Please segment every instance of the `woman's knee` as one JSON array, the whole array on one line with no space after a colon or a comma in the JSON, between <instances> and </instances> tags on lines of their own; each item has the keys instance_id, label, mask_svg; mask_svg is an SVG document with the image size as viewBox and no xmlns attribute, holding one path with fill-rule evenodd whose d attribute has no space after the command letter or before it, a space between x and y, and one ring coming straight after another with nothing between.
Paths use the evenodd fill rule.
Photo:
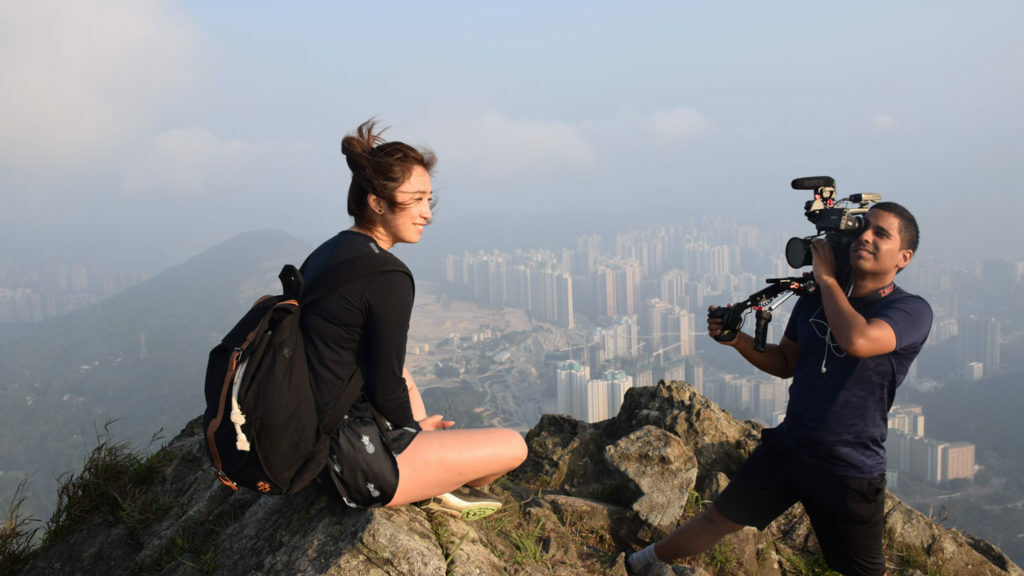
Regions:
<instances>
[{"instance_id":1,"label":"woman's knee","mask_svg":"<svg viewBox=\"0 0 1024 576\"><path fill-rule=\"evenodd\" d=\"M514 430L508 429L501 429L506 433L503 440L503 445L512 469L518 467L528 457L528 447L522 435Z\"/></svg>"},{"instance_id":2,"label":"woman's knee","mask_svg":"<svg viewBox=\"0 0 1024 576\"><path fill-rule=\"evenodd\" d=\"M487 434L483 439L486 444L486 451L494 471L502 474L518 467L528 456L528 447L522 435L514 430L503 428L495 428L487 430Z\"/></svg>"}]
</instances>

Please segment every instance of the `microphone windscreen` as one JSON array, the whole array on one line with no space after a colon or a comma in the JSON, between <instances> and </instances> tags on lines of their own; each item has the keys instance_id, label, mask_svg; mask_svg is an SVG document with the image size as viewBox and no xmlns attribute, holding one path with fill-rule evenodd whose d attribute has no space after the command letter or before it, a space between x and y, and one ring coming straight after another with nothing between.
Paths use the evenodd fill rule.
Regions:
<instances>
[{"instance_id":1,"label":"microphone windscreen","mask_svg":"<svg viewBox=\"0 0 1024 576\"><path fill-rule=\"evenodd\" d=\"M835 181L832 177L826 176L819 176L815 177L806 177L794 179L791 184L793 189L802 190L814 190L823 187L834 187Z\"/></svg>"}]
</instances>

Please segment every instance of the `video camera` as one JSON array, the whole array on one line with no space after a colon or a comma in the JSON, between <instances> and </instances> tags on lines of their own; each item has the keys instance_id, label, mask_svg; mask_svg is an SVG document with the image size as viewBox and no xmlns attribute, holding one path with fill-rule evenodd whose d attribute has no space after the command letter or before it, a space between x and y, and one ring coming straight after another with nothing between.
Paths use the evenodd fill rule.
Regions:
<instances>
[{"instance_id":1,"label":"video camera","mask_svg":"<svg viewBox=\"0 0 1024 576\"><path fill-rule=\"evenodd\" d=\"M817 233L804 238L794 237L787 242L785 253L788 265L795 269L812 264L810 244L815 237L823 236L831 247L835 256L837 278L842 286L848 281L849 269L849 248L854 239L861 234L865 225L863 214L869 210L869 205L882 199L879 194L858 194L843 198L836 198L835 180L828 176L796 178L790 184L794 190L813 190L813 199L805 203L805 217L815 225ZM798 277L772 278L766 280L769 286L751 295L743 301L724 307L715 307L709 310L709 317L723 318L723 332L714 338L723 342L733 341L742 326L744 314L751 309L755 310L756 323L754 337L754 349L761 352L765 350L767 328L772 318L772 311L795 293L813 293L818 291L811 272Z\"/></svg>"},{"instance_id":2,"label":"video camera","mask_svg":"<svg viewBox=\"0 0 1024 576\"><path fill-rule=\"evenodd\" d=\"M869 205L882 199L880 194L856 194L845 198L837 199L834 179L828 176L795 178L791 183L792 189L803 190L813 190L813 199L805 203L805 216L816 228L817 234L803 238L794 237L788 241L785 251L787 262L793 268L800 268L811 264L810 242L816 237L823 236L832 247L837 260L837 271L848 268L848 251L850 244L864 230L864 221L863 214L869 210ZM848 207L855 203L857 207Z\"/></svg>"}]
</instances>

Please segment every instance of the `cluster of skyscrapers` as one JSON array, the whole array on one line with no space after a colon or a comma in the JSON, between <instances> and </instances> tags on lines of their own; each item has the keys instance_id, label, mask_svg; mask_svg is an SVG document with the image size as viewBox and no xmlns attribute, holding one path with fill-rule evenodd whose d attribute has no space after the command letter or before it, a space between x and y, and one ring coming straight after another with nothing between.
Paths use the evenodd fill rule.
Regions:
<instances>
[{"instance_id":1,"label":"cluster of skyscrapers","mask_svg":"<svg viewBox=\"0 0 1024 576\"><path fill-rule=\"evenodd\" d=\"M595 234L578 238L576 249L564 249L557 253L544 249L448 254L445 259L445 281L465 289L467 296L493 304L521 308L538 318L567 330L583 331L585 357L572 357L586 362L595 374L604 371L609 360L651 357L661 364L693 355L697 319L710 294L723 305L733 296L756 289L756 270L767 268L780 272L784 267L780 254L766 258L758 246L757 229L732 225L703 234L692 227L671 226L617 234L610 243ZM714 243L726 230L741 243ZM737 272L743 260L752 264ZM586 317L587 322L578 322L577 313Z\"/></svg>"},{"instance_id":2,"label":"cluster of skyscrapers","mask_svg":"<svg viewBox=\"0 0 1024 576\"><path fill-rule=\"evenodd\" d=\"M596 234L579 237L575 249L564 249L557 253L543 249L449 254L445 260L445 281L463 288L467 296L493 304L520 308L567 331L571 347L551 355L557 363L551 376L557 382L559 411L590 422L616 415L626 388L654 384L658 379L701 380L701 366L695 355L696 324L709 296L724 305L732 298L757 289L756 271L767 269L780 273L785 267L780 254L765 255L759 246L759 233L755 228L717 221L706 231L684 226L661 227L617 234L609 241ZM741 261L750 263L740 273Z\"/></svg>"},{"instance_id":3,"label":"cluster of skyscrapers","mask_svg":"<svg viewBox=\"0 0 1024 576\"><path fill-rule=\"evenodd\" d=\"M595 234L578 237L575 248L552 251L542 249L448 254L445 261L445 280L473 298L494 304L522 308L538 319L563 328L571 344L564 350L552 352L551 378L557 387L558 411L592 423L616 415L628 387L652 385L661 379L689 381L703 394L740 417L775 425L784 417L789 381L741 369L742 361L737 358L738 374L714 372L707 375L694 347L708 306L733 303L764 287L764 278L793 276L809 270L794 271L785 264L782 249L789 234L762 231L727 218L711 218L698 225L662 226L604 236ZM999 372L1002 323L986 304L1000 300L960 298L956 286L966 275L950 266L915 262L899 279L904 286L928 299L935 311L935 324L927 346L935 346L955 337L958 341L950 362L959 368L949 377L973 381ZM893 471L932 482L974 477L974 446L964 442L940 442L905 429L906 414L894 413L890 449ZM986 274L996 266L1006 290L1021 286L1024 275L1023 263L987 263ZM776 343L788 317L788 306L777 309L767 339ZM918 380L916 363L907 381Z\"/></svg>"},{"instance_id":4,"label":"cluster of skyscrapers","mask_svg":"<svg viewBox=\"0 0 1024 576\"><path fill-rule=\"evenodd\" d=\"M899 474L905 474L916 479L934 483L958 479L973 479L976 471L975 454L975 445L968 442L945 442L925 437L925 417L921 407L916 405L894 405L889 415L889 428L886 443L889 482L894 488L898 483Z\"/></svg>"},{"instance_id":5,"label":"cluster of skyscrapers","mask_svg":"<svg viewBox=\"0 0 1024 576\"><path fill-rule=\"evenodd\" d=\"M559 363L557 369L557 404L559 413L566 414L583 421L592 423L608 419L615 416L621 407L624 396L627 390L633 387L633 379L621 370L608 370L599 378L590 378L590 367L571 360Z\"/></svg>"},{"instance_id":6,"label":"cluster of skyscrapers","mask_svg":"<svg viewBox=\"0 0 1024 576\"><path fill-rule=\"evenodd\" d=\"M148 275L140 273L116 272L104 269L96 265L88 266L78 263L32 261L28 262L0 263L0 279L5 284L0 286L0 322L37 322L78 310L115 294L146 279Z\"/></svg>"},{"instance_id":7,"label":"cluster of skyscrapers","mask_svg":"<svg viewBox=\"0 0 1024 576\"><path fill-rule=\"evenodd\" d=\"M573 280L555 255L547 251L533 251L525 252L516 250L512 255L498 252L488 253L466 254L462 256L447 255L445 259L445 280L450 283L468 288L468 294L474 299L498 305L524 309L540 319L562 328L573 328L575 324L574 317Z\"/></svg>"}]
</instances>

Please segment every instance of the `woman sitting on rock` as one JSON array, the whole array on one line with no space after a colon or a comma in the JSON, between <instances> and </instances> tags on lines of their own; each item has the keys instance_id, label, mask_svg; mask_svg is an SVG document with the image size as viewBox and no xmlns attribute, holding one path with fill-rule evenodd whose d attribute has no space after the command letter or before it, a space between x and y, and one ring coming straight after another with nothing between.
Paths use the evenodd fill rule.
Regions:
<instances>
[{"instance_id":1,"label":"woman sitting on rock","mask_svg":"<svg viewBox=\"0 0 1024 576\"><path fill-rule=\"evenodd\" d=\"M415 383L404 367L407 337L414 298L414 281L408 269L388 251L397 243L418 243L432 217L431 171L436 161L434 155L400 142L385 142L372 119L343 139L341 148L352 174L348 195L348 211L355 223L318 247L301 267L307 284L341 261L372 252L393 260L396 266L348 282L302 311L302 326L318 410L324 413L337 404L352 374L362 371L362 392L337 429L332 431L330 459L326 471L347 505L355 507L392 506L419 502L427 508L467 518L483 517L501 507L501 501L481 489L523 462L528 451L520 433L509 429L451 429L454 424L438 415L428 416Z\"/></svg>"}]
</instances>

